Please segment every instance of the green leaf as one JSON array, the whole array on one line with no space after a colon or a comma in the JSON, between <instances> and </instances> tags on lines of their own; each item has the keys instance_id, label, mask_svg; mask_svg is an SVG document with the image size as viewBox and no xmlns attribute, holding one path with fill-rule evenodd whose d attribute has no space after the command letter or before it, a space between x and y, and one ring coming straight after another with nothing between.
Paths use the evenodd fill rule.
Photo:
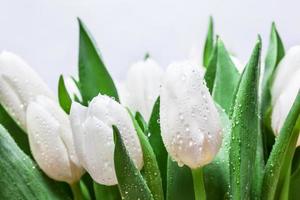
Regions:
<instances>
[{"instance_id":1,"label":"green leaf","mask_svg":"<svg viewBox=\"0 0 300 200\"><path fill-rule=\"evenodd\" d=\"M141 128L145 135L148 135L148 125L146 121L145 121L143 117L140 113L141 112L136 112L135 116L135 120L136 120L140 128Z\"/></svg>"},{"instance_id":2,"label":"green leaf","mask_svg":"<svg viewBox=\"0 0 300 200\"><path fill-rule=\"evenodd\" d=\"M79 48L79 75L80 89L82 96L83 102L86 106L90 100L100 93L104 95L104 94L109 96L113 98L117 101L119 101L118 93L113 81L102 60L99 52L96 47L96 45L84 24L80 19L78 19L80 31Z\"/></svg>"},{"instance_id":3,"label":"green leaf","mask_svg":"<svg viewBox=\"0 0 300 200\"><path fill-rule=\"evenodd\" d=\"M17 124L9 115L4 108L3 108L0 103L0 124L4 126L6 128L17 144L22 150L24 152L29 156L32 157L31 151L30 150L29 141L27 135Z\"/></svg>"},{"instance_id":4,"label":"green leaf","mask_svg":"<svg viewBox=\"0 0 300 200\"><path fill-rule=\"evenodd\" d=\"M222 130L223 134L223 138L222 145L218 153L212 162L204 167L204 173L205 187L207 199L228 199L229 189L229 172L230 174L229 165L229 155L231 135L230 133L231 129L231 122L229 118L225 112L221 107L217 105L218 110L220 117L223 129Z\"/></svg>"},{"instance_id":5,"label":"green leaf","mask_svg":"<svg viewBox=\"0 0 300 200\"><path fill-rule=\"evenodd\" d=\"M115 142L114 158L115 170L117 179L119 184L118 185L121 195L123 200L131 200L135 199L148 200L153 200L153 197L146 183L141 174L129 156L125 146L118 129L113 125L113 130Z\"/></svg>"},{"instance_id":6,"label":"green leaf","mask_svg":"<svg viewBox=\"0 0 300 200\"><path fill-rule=\"evenodd\" d=\"M218 45L215 45L213 49L212 56L206 70L204 77L206 84L211 94L212 94L213 90L214 83L216 74L217 66L218 49ZM218 41L218 36L216 40Z\"/></svg>"},{"instance_id":7,"label":"green leaf","mask_svg":"<svg viewBox=\"0 0 300 200\"><path fill-rule=\"evenodd\" d=\"M8 132L0 125L0 157L1 155L0 164L0 185L2 186L0 190L0 199L11 200L18 199L27 200L37 199L60 200L70 199L67 194L63 193L55 182L48 178L44 175L27 155L21 151L17 145L10 136Z\"/></svg>"},{"instance_id":8,"label":"green leaf","mask_svg":"<svg viewBox=\"0 0 300 200\"><path fill-rule=\"evenodd\" d=\"M186 166L179 167L177 163L177 162L171 160L170 156L168 160L167 173L167 190L166 199L169 200L194 200L195 198L194 194L193 181L192 173L190 168Z\"/></svg>"},{"instance_id":9,"label":"green leaf","mask_svg":"<svg viewBox=\"0 0 300 200\"><path fill-rule=\"evenodd\" d=\"M225 47L221 39L218 39L217 42L217 65L215 75L214 84L213 88L212 95L216 103L217 103L229 114L231 106L233 102L234 97L234 93L239 81L239 77L240 77L239 73L232 61L229 54L225 48Z\"/></svg>"},{"instance_id":10,"label":"green leaf","mask_svg":"<svg viewBox=\"0 0 300 200\"><path fill-rule=\"evenodd\" d=\"M81 180L85 185L88 190L89 193L91 197L91 199L95 199L94 184L94 182L90 175L87 173L85 173L81 178Z\"/></svg>"},{"instance_id":11,"label":"green leaf","mask_svg":"<svg viewBox=\"0 0 300 200\"><path fill-rule=\"evenodd\" d=\"M270 35L270 40L265 61L264 76L263 75L262 88L261 113L262 115L261 126L263 138L265 162L269 156L269 154L275 141L274 134L271 127L271 92L270 90L273 80L274 73L279 62L283 57L285 53L284 47L275 25L273 22Z\"/></svg>"},{"instance_id":12,"label":"green leaf","mask_svg":"<svg viewBox=\"0 0 300 200\"><path fill-rule=\"evenodd\" d=\"M213 22L213 18L211 17L210 16L209 21L208 30L204 47L203 56L203 65L204 67L208 67L209 61L210 61L213 50L214 40L213 41L214 37Z\"/></svg>"},{"instance_id":13,"label":"green leaf","mask_svg":"<svg viewBox=\"0 0 300 200\"><path fill-rule=\"evenodd\" d=\"M70 97L65 85L64 79L62 75L61 74L59 78L58 91L58 97L59 103L60 105L67 114L71 113L70 112L72 101L71 97Z\"/></svg>"},{"instance_id":14,"label":"green leaf","mask_svg":"<svg viewBox=\"0 0 300 200\"><path fill-rule=\"evenodd\" d=\"M233 107L231 139L230 158L230 184L232 199L249 199L252 190L251 185L255 171L256 150L259 126L258 111L258 92L259 80L260 64L259 64L261 49L261 41L259 37L251 56L251 57L247 65L241 78Z\"/></svg>"},{"instance_id":15,"label":"green leaf","mask_svg":"<svg viewBox=\"0 0 300 200\"><path fill-rule=\"evenodd\" d=\"M94 182L94 188L96 199L97 200L121 200L121 198L119 190L117 185L109 186L104 185Z\"/></svg>"},{"instance_id":16,"label":"green leaf","mask_svg":"<svg viewBox=\"0 0 300 200\"><path fill-rule=\"evenodd\" d=\"M83 180L80 180L79 185L80 185L80 189L82 193L84 199L87 200L91 200L91 196L89 190L85 184Z\"/></svg>"},{"instance_id":17,"label":"green leaf","mask_svg":"<svg viewBox=\"0 0 300 200\"><path fill-rule=\"evenodd\" d=\"M286 176L288 176L291 174L288 174L289 170L295 150L296 145L300 130L300 91L298 94L281 130L277 139L270 154L265 170L263 182L262 194L262 198L268 200L279 199L280 196L282 196L282 191L284 184Z\"/></svg>"},{"instance_id":18,"label":"green leaf","mask_svg":"<svg viewBox=\"0 0 300 200\"><path fill-rule=\"evenodd\" d=\"M290 180L289 197L290 200L298 200L300 193L299 187L300 183L300 147L297 147L295 151L295 152L292 165L292 172Z\"/></svg>"},{"instance_id":19,"label":"green leaf","mask_svg":"<svg viewBox=\"0 0 300 200\"><path fill-rule=\"evenodd\" d=\"M160 110L160 98L158 97L153 107L149 122L148 128L149 134L148 133L149 139L149 141L155 154L157 162L159 167L162 180L163 188L165 194L166 196L167 184L167 170L168 154L164 145L161 134L160 123L160 118L159 114Z\"/></svg>"},{"instance_id":20,"label":"green leaf","mask_svg":"<svg viewBox=\"0 0 300 200\"><path fill-rule=\"evenodd\" d=\"M159 168L157 163L155 155L146 135L144 133L137 122L129 110L129 113L133 121L134 126L140 141L143 153L143 155L144 165L142 170L142 174L153 196L153 200L163 200L164 198L164 194L162 184L162 180L160 174Z\"/></svg>"}]
</instances>

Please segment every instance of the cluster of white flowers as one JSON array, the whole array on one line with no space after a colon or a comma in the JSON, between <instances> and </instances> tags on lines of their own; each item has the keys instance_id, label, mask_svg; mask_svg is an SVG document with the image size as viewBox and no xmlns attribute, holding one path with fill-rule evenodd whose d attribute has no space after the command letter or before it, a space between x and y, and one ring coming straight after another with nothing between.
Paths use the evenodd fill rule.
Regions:
<instances>
[{"instance_id":1,"label":"cluster of white flowers","mask_svg":"<svg viewBox=\"0 0 300 200\"><path fill-rule=\"evenodd\" d=\"M211 162L221 147L222 139L222 129L217 108L203 80L204 68L190 61L179 62L168 65L166 72L151 58L139 62L131 66L124 82L118 84L121 104L107 96L99 94L91 101L87 107L75 102L72 103L70 117L63 111L53 93L36 73L20 57L8 52L3 52L0 56L0 103L12 117L28 135L33 156L42 170L53 179L70 183L77 182L86 170L96 182L107 185L113 185L117 183L114 167L113 155L114 147L112 125L117 125L129 154L137 167L141 169L143 165L143 155L139 141L126 107L128 107L133 111L139 111L148 121L155 101L159 95L161 100L160 109L160 123L163 141L170 156L180 164L184 164L194 169L198 168ZM273 108L272 115L272 126L275 132L278 133L288 113L300 87L300 45L289 50L278 66L271 92ZM239 62L234 58L235 64Z\"/></svg>"}]
</instances>

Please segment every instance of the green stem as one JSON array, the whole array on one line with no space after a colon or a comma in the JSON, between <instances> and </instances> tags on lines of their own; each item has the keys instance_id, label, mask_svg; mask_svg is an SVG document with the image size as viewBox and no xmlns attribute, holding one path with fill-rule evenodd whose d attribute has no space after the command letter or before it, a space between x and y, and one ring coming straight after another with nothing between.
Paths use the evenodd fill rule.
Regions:
<instances>
[{"instance_id":1,"label":"green stem","mask_svg":"<svg viewBox=\"0 0 300 200\"><path fill-rule=\"evenodd\" d=\"M81 191L80 184L79 180L78 182L71 184L70 185L73 195L73 200L85 200L85 199Z\"/></svg>"},{"instance_id":2,"label":"green stem","mask_svg":"<svg viewBox=\"0 0 300 200\"><path fill-rule=\"evenodd\" d=\"M205 187L203 176L203 168L200 168L196 169L192 169L192 173L194 186L195 200L206 200L206 196Z\"/></svg>"}]
</instances>

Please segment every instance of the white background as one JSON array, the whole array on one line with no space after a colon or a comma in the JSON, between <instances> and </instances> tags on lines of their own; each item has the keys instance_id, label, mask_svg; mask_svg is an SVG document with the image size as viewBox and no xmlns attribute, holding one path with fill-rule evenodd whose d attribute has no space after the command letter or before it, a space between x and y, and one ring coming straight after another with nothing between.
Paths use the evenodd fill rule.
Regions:
<instances>
[{"instance_id":1,"label":"white background","mask_svg":"<svg viewBox=\"0 0 300 200\"><path fill-rule=\"evenodd\" d=\"M284 42L286 48L300 43L300 2L288 0L283 1L253 0L210 0L204 1L194 0L81 0L0 0L0 50L7 50L15 52L24 58L44 79L52 87L56 91L58 76L62 73L66 75L76 74L77 70L78 38L78 28L76 17L80 17L86 24L96 40L109 70L114 78L119 80L124 78L124 74L131 63L143 58L146 51L164 67L173 61L186 59L194 48L201 57L203 43L207 29L207 22L210 14L214 17L216 32L220 35L228 49L242 60L246 62L259 32L263 38L263 48L266 49L271 22L275 21Z\"/></svg>"}]
</instances>

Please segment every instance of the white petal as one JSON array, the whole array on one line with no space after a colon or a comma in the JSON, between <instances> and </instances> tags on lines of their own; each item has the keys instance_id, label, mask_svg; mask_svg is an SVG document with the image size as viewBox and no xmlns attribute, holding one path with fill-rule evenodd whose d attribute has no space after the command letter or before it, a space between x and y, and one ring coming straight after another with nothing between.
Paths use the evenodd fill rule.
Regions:
<instances>
[{"instance_id":1,"label":"white petal","mask_svg":"<svg viewBox=\"0 0 300 200\"><path fill-rule=\"evenodd\" d=\"M83 125L84 131L84 139L83 141L85 149L84 153L84 157L83 157L85 165L84 167L95 181L101 184L108 185L114 185L118 183L116 178L114 164L114 145L112 128L108 126L99 120L95 117L88 117L88 118Z\"/></svg>"},{"instance_id":2,"label":"white petal","mask_svg":"<svg viewBox=\"0 0 300 200\"><path fill-rule=\"evenodd\" d=\"M143 157L141 148L139 140L135 130L131 119L126 109L118 103L109 97L103 95L99 95L92 100L89 106L88 111L88 117L93 117L97 118L97 120L101 121L105 124L112 129L112 125L116 125L118 128L124 140L125 146L128 151L131 158L139 169L141 169L143 165Z\"/></svg>"},{"instance_id":3,"label":"white petal","mask_svg":"<svg viewBox=\"0 0 300 200\"><path fill-rule=\"evenodd\" d=\"M291 48L290 48L284 57L280 62L277 67L277 68L272 88L271 87L272 100L272 104L274 105L276 101L286 88L289 84L290 79L291 81L291 76L298 70L300 69L300 46L295 46Z\"/></svg>"},{"instance_id":4,"label":"white petal","mask_svg":"<svg viewBox=\"0 0 300 200\"><path fill-rule=\"evenodd\" d=\"M298 92L300 88L300 69L298 69L298 71L290 75L290 79L289 83L284 90L277 99L273 108L272 117L272 127L276 135L279 133L282 127L291 108L296 98ZM300 146L300 139L299 137L297 145Z\"/></svg>"},{"instance_id":5,"label":"white petal","mask_svg":"<svg viewBox=\"0 0 300 200\"><path fill-rule=\"evenodd\" d=\"M68 117L57 104L47 97L42 96L38 96L36 100L30 103L27 110L27 118L28 132L31 150L40 167L51 177L56 180L72 183L79 180L83 172L76 154L75 151L70 124Z\"/></svg>"},{"instance_id":6,"label":"white petal","mask_svg":"<svg viewBox=\"0 0 300 200\"><path fill-rule=\"evenodd\" d=\"M152 109L155 102L159 94L159 89L161 84L161 80L163 75L163 70L155 61L151 59L146 59L148 60L136 63L130 67L126 77L125 84L129 95L126 102L128 107L135 111L139 111L143 116L147 120L149 120Z\"/></svg>"},{"instance_id":7,"label":"white petal","mask_svg":"<svg viewBox=\"0 0 300 200\"><path fill-rule=\"evenodd\" d=\"M73 134L73 138L75 147L75 150L81 164L81 165L85 166L84 159L84 143L81 141L84 141L84 138L82 125L86 119L87 108L76 102L73 102L71 107L70 114L70 118L71 126Z\"/></svg>"},{"instance_id":8,"label":"white petal","mask_svg":"<svg viewBox=\"0 0 300 200\"><path fill-rule=\"evenodd\" d=\"M12 53L6 52L2 52L0 55L0 75L5 81L9 86L0 87L0 102L9 113L16 121L20 123L23 129L26 130L26 125L25 112L28 105L30 101L34 99L37 95L43 95L55 99L54 95L51 91L43 81L31 67L20 58ZM15 109L21 105L22 109ZM17 102L22 102L16 105L13 104ZM13 110L16 113L12 113Z\"/></svg>"},{"instance_id":9,"label":"white petal","mask_svg":"<svg viewBox=\"0 0 300 200\"><path fill-rule=\"evenodd\" d=\"M168 68L161 88L160 119L163 141L169 154L180 164L185 164L192 168L197 168L211 162L214 157L217 153L221 145L222 139L220 119L211 96L202 79L201 74L201 69L196 65L192 64L189 62L171 64Z\"/></svg>"}]
</instances>

